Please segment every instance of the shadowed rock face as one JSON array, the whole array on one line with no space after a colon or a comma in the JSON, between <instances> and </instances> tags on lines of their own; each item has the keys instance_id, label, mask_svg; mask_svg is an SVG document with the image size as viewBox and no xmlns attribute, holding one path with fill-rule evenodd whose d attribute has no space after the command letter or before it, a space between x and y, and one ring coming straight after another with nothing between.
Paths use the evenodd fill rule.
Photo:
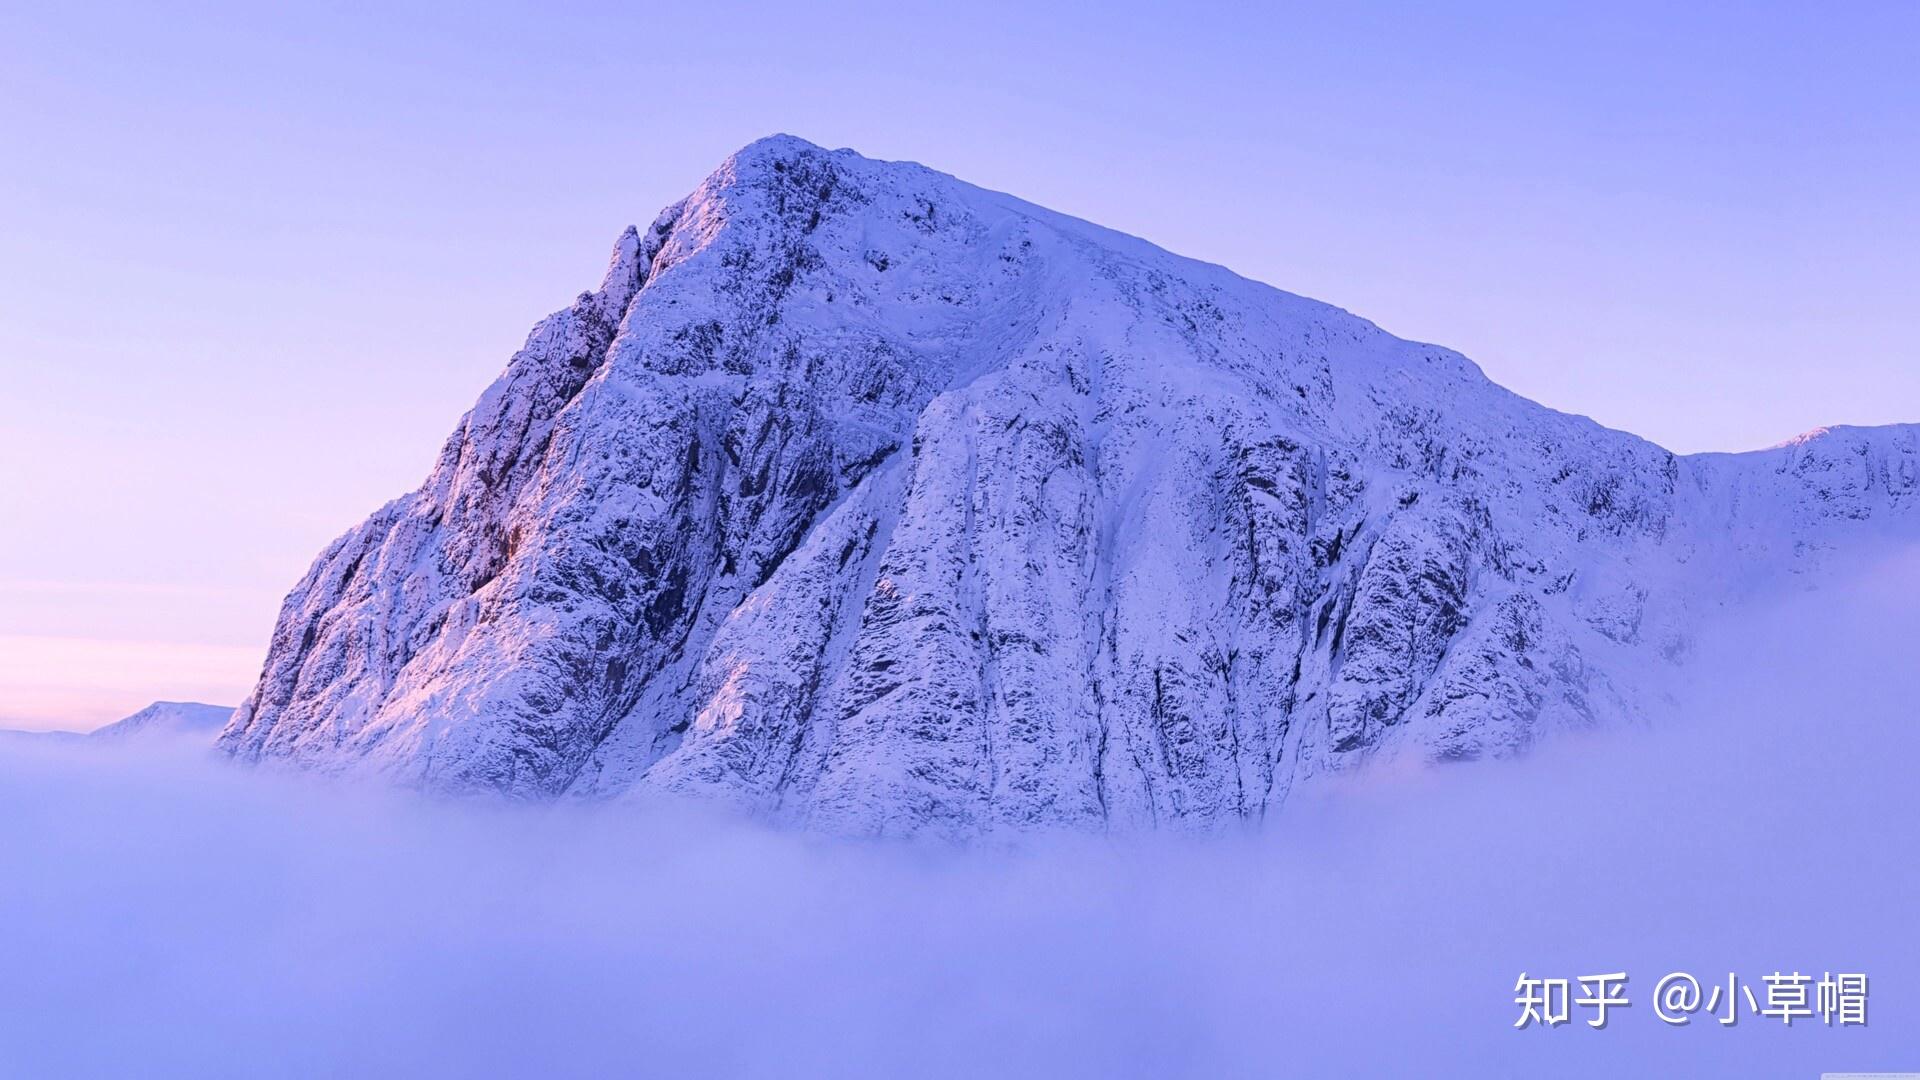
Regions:
<instances>
[{"instance_id":1,"label":"shadowed rock face","mask_svg":"<svg viewBox=\"0 0 1920 1080\"><path fill-rule=\"evenodd\" d=\"M749 146L647 229L621 236L603 286L542 323L455 431L426 482L329 546L285 601L259 685L220 737L229 754L388 774L407 783L536 797L659 789L718 797L776 819L849 832L965 835L1021 827L1208 827L1272 812L1301 782L1375 758L1458 759L1511 754L1552 733L1644 717L1666 667L1684 662L1701 609L1788 583L1877 538L1915 539L1920 468L1917 428L1836 429L1767 452L1686 457L1508 394L1453 351L1398 340L1359 318L910 164L884 163L778 136Z\"/></svg>"}]
</instances>

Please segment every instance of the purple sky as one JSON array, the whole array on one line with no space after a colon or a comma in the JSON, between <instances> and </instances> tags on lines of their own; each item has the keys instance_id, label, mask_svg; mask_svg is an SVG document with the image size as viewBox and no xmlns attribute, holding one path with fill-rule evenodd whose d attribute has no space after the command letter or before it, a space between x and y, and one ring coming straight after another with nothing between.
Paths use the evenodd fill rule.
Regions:
<instances>
[{"instance_id":1,"label":"purple sky","mask_svg":"<svg viewBox=\"0 0 1920 1080\"><path fill-rule=\"evenodd\" d=\"M1108 4L1078 12L986 3L932 6L825 4L482 6L266 14L252 5L0 12L0 502L0 725L89 727L162 697L237 702L255 674L278 599L324 542L423 476L441 439L538 318L596 282L614 235L685 193L730 150L774 130L933 166L1357 311L1399 334L1457 347L1514 390L1684 451L1761 447L1818 424L1920 420L1920 358L1915 357L1920 238L1920 6L1855 4L1823 14L1803 5L1467 5L1275 6L1264 12Z\"/></svg>"}]
</instances>

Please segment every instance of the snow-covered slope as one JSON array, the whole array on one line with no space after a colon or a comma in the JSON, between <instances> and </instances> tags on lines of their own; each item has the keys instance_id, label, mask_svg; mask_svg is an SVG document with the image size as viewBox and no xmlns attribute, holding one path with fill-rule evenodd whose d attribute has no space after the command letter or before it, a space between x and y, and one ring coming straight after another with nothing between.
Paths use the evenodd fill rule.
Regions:
<instances>
[{"instance_id":1,"label":"snow-covered slope","mask_svg":"<svg viewBox=\"0 0 1920 1080\"><path fill-rule=\"evenodd\" d=\"M0 730L0 737L64 743L90 741L105 743L141 742L153 739L176 739L200 741L203 745L211 743L236 712L233 707L209 705L200 703L157 701L133 714L84 734L70 731L28 731Z\"/></svg>"},{"instance_id":2,"label":"snow-covered slope","mask_svg":"<svg viewBox=\"0 0 1920 1080\"><path fill-rule=\"evenodd\" d=\"M237 712L233 707L199 703L158 701L123 719L90 732L89 739L118 741L163 737L203 739L211 742Z\"/></svg>"},{"instance_id":3,"label":"snow-covered slope","mask_svg":"<svg viewBox=\"0 0 1920 1080\"><path fill-rule=\"evenodd\" d=\"M622 235L601 288L543 322L455 431L426 482L332 544L286 600L259 685L220 738L229 753L530 797L662 789L720 798L780 820L855 832L958 835L1038 825L1204 827L1270 813L1303 781L1383 757L1441 760L1512 754L1555 732L1642 719L1708 608L1800 579L1864 543L1920 537L1920 428L1835 429L1759 454L1688 457L1513 396L1451 350L1399 340L1358 317L925 169L776 137L749 146L647 228Z\"/></svg>"}]
</instances>

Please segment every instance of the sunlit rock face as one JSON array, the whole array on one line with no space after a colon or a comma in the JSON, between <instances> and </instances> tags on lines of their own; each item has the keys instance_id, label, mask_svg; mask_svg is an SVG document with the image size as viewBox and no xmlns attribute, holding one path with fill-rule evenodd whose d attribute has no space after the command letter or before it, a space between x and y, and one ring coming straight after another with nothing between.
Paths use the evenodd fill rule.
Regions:
<instances>
[{"instance_id":1,"label":"sunlit rock face","mask_svg":"<svg viewBox=\"0 0 1920 1080\"><path fill-rule=\"evenodd\" d=\"M1563 731L1643 721L1709 611L1807 580L1866 543L1919 536L1920 428L1836 429L1758 454L1686 457L1507 393L1456 352L1394 338L1361 318L922 168L776 137L750 145L646 228L622 235L602 286L543 322L456 429L426 482L330 545L285 601L258 686L220 737L230 755L384 774L413 785L534 797L661 790L716 798L778 821L855 833L966 836L1036 827L1205 829L1273 813L1300 784L1374 760L1439 761L1510 755Z\"/></svg>"}]
</instances>

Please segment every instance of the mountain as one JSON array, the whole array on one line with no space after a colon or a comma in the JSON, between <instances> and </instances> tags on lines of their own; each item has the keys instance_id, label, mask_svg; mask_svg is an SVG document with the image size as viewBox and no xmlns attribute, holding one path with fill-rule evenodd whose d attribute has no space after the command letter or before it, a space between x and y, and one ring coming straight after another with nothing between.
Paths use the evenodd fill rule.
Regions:
<instances>
[{"instance_id":1,"label":"mountain","mask_svg":"<svg viewBox=\"0 0 1920 1080\"><path fill-rule=\"evenodd\" d=\"M0 738L30 739L48 743L125 743L164 738L191 739L211 743L235 714L235 708L197 703L157 701L131 715L84 734L70 731L32 731L0 730Z\"/></svg>"},{"instance_id":2,"label":"mountain","mask_svg":"<svg viewBox=\"0 0 1920 1080\"><path fill-rule=\"evenodd\" d=\"M90 732L87 738L102 741L121 741L162 737L191 738L212 741L237 712L233 707L211 705L199 703L158 701L127 717Z\"/></svg>"},{"instance_id":3,"label":"mountain","mask_svg":"<svg viewBox=\"0 0 1920 1080\"><path fill-rule=\"evenodd\" d=\"M1758 454L1684 456L1506 392L1454 351L1395 338L1361 318L941 174L777 136L748 146L647 228L621 235L601 287L541 323L452 434L425 483L329 545L284 602L261 678L218 742L232 756L386 775L411 785L542 797L662 790L719 799L775 820L852 833L960 836L1037 826L1206 828L1272 813L1300 784L1368 762L1511 756L1556 733L1643 721L1711 611L1808 580L1874 544L1920 537L1920 427L1834 428Z\"/></svg>"}]
</instances>

